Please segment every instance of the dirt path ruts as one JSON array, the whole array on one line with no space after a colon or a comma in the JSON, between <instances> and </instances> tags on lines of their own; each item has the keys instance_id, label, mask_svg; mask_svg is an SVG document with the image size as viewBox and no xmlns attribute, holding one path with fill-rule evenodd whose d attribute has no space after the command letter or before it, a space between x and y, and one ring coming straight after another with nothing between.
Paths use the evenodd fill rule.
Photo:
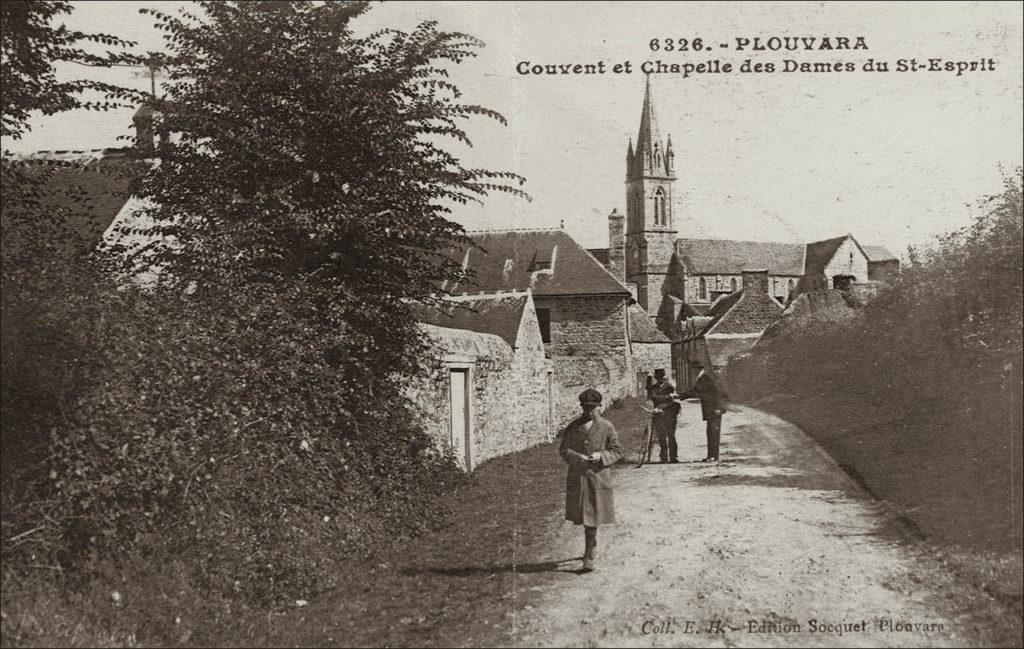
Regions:
<instances>
[{"instance_id":1,"label":"dirt path ruts","mask_svg":"<svg viewBox=\"0 0 1024 649\"><path fill-rule=\"evenodd\" d=\"M703 427L697 405L688 403L683 408L677 433L683 464L617 468L615 477L618 525L600 528L598 571L584 575L570 574L531 597L533 607L516 613L514 639L522 646L964 646L987 643L984 631L962 625L942 607L941 579L910 550L879 531L892 520L822 450L795 427L770 415L746 407L724 418L722 464L707 465L694 461L705 454ZM555 558L582 554L582 531L566 522L549 554ZM578 560L563 564L558 570L572 573L579 568Z\"/></svg>"}]
</instances>

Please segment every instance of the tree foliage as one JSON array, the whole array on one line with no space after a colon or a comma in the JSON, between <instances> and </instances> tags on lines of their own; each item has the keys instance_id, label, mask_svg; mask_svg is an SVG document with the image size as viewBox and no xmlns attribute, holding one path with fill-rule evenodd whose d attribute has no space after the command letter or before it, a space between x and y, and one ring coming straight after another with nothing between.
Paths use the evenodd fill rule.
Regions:
<instances>
[{"instance_id":1,"label":"tree foliage","mask_svg":"<svg viewBox=\"0 0 1024 649\"><path fill-rule=\"evenodd\" d=\"M41 555L64 569L83 571L116 557L161 556L189 557L190 578L203 587L263 600L296 597L330 583L329 563L438 522L445 506L441 496L462 475L419 426L416 409L405 398L407 384L425 364L422 336L413 317L413 305L438 299L445 281L462 273L442 252L465 237L460 227L446 219L451 204L482 198L489 190L520 192L518 176L464 168L443 142L466 142L463 122L474 115L502 119L492 111L459 101L459 89L447 79L448 68L474 54L478 41L425 23L409 34L388 30L356 39L349 23L367 10L366 3L205 2L174 16L146 9L166 35L167 51L160 55L171 77L150 105L161 143L134 191L148 205L124 242L81 272L5 267L5 332L5 369L17 366L19 378L4 386L6 393L31 385L62 385L44 395L47 409L4 420L26 429L28 438L45 441L45 460L20 469L25 497L11 503L4 520L5 538L38 528L11 551ZM158 270L156 285L115 287L103 270L126 258L119 271Z\"/></svg>"},{"instance_id":2,"label":"tree foliage","mask_svg":"<svg viewBox=\"0 0 1024 649\"><path fill-rule=\"evenodd\" d=\"M18 139L29 129L28 118L33 110L47 115L78 108L109 110L137 98L138 94L123 88L92 80L58 81L54 64L66 62L97 66L110 66L128 58L120 52L109 52L104 56L91 53L79 46L84 42L98 43L120 49L133 46L132 42L107 34L92 34L68 29L64 24L53 24L58 17L71 12L71 3L66 0L11 0L0 4L0 84L3 88L3 108L0 120L0 136ZM88 91L97 91L103 99L91 101L81 96Z\"/></svg>"}]
</instances>

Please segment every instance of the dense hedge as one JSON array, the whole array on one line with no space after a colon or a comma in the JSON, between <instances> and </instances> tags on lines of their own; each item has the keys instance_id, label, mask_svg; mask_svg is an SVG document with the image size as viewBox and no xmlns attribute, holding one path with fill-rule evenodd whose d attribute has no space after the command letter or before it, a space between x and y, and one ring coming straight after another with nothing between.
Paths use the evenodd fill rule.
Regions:
<instances>
[{"instance_id":1,"label":"dense hedge","mask_svg":"<svg viewBox=\"0 0 1024 649\"><path fill-rule=\"evenodd\" d=\"M291 597L330 585L330 563L396 537L413 535L440 519L443 507L440 497L462 476L449 459L438 454L402 404L400 393L372 394L386 383L372 379L387 368L374 365L376 356L351 347L363 339L342 327L328 332L301 315L315 303L300 287L234 286L187 295L117 290L82 259L74 270L37 267L5 276L3 298L4 502L3 535L7 539L40 527L37 531L3 547L5 571L45 561L71 575L87 576L95 565L121 557L174 556L185 561L197 583L261 600ZM343 312L367 305L337 303L330 308Z\"/></svg>"},{"instance_id":2,"label":"dense hedge","mask_svg":"<svg viewBox=\"0 0 1024 649\"><path fill-rule=\"evenodd\" d=\"M856 315L841 322L809 322L755 348L756 352L728 369L733 395L772 408L804 427L841 462L854 468L876 494L900 505L928 536L991 549L1021 546L1022 412L1022 233L1021 180L1019 176L1008 180L1004 193L987 201L973 224L912 252L898 279L883 288L879 295Z\"/></svg>"}]
</instances>

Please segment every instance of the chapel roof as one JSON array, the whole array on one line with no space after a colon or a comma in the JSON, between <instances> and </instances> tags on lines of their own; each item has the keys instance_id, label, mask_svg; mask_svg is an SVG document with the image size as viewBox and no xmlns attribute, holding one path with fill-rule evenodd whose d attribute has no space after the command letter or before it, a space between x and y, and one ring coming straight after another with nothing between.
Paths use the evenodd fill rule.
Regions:
<instances>
[{"instance_id":1,"label":"chapel roof","mask_svg":"<svg viewBox=\"0 0 1024 649\"><path fill-rule=\"evenodd\" d=\"M743 270L751 268L767 268L770 275L799 276L803 275L805 245L794 243L740 241L721 239L692 239L678 238L676 242L676 253L686 272L691 274L740 275Z\"/></svg>"}]
</instances>

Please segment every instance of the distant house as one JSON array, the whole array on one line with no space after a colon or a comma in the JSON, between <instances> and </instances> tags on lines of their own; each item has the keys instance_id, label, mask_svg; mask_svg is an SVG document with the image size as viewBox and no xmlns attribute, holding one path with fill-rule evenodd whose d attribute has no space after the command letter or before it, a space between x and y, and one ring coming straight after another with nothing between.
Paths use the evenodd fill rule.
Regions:
<instances>
[{"instance_id":1,"label":"distant house","mask_svg":"<svg viewBox=\"0 0 1024 649\"><path fill-rule=\"evenodd\" d=\"M60 229L65 250L93 250L103 242L114 225L124 215L131 196L131 182L143 172L144 167L129 149L110 148L104 149L73 151L43 151L14 157L13 164L22 165L25 172L37 182L36 193L37 203L31 207L31 214L24 206L4 207L3 225L6 230L13 220L28 217L44 227Z\"/></svg>"},{"instance_id":2,"label":"distant house","mask_svg":"<svg viewBox=\"0 0 1024 649\"><path fill-rule=\"evenodd\" d=\"M742 287L735 292L721 295L703 316L696 316L686 320L681 329L681 334L674 346L674 364L677 380L684 385L692 384L701 368L710 366L719 371L723 371L731 358L748 351L758 342L765 330L778 320L784 309L771 293L770 277L767 268L742 271Z\"/></svg>"},{"instance_id":3,"label":"distant house","mask_svg":"<svg viewBox=\"0 0 1024 649\"><path fill-rule=\"evenodd\" d=\"M891 279L898 275L900 268L900 260L883 246L876 246L864 245L862 247L868 258L868 273L867 280L874 282L883 282Z\"/></svg>"},{"instance_id":4,"label":"distant house","mask_svg":"<svg viewBox=\"0 0 1024 649\"><path fill-rule=\"evenodd\" d=\"M638 304L632 302L627 310L629 341L634 362L634 367L638 374L636 395L645 394L646 385L648 377L653 377L655 370L662 369L669 373L673 371L672 352L672 341L659 330L654 323Z\"/></svg>"},{"instance_id":5,"label":"distant house","mask_svg":"<svg viewBox=\"0 0 1024 649\"><path fill-rule=\"evenodd\" d=\"M842 290L848 290L854 283L866 281L868 277L868 255L851 234L843 236L807 244L803 276L799 292L807 292L826 288Z\"/></svg>"},{"instance_id":6,"label":"distant house","mask_svg":"<svg viewBox=\"0 0 1024 649\"><path fill-rule=\"evenodd\" d=\"M556 428L553 407L553 370L545 355L532 298L528 290L456 297L444 309L424 308L417 314L432 343L428 357L430 377L424 384L411 386L408 396L419 408L425 427L440 447L451 448L459 464L469 471L486 459L523 449L552 439Z\"/></svg>"},{"instance_id":7,"label":"distant house","mask_svg":"<svg viewBox=\"0 0 1024 649\"><path fill-rule=\"evenodd\" d=\"M627 287L563 230L512 230L468 233L475 243L452 253L455 260L473 274L469 281L445 288L452 293L460 295L529 290L534 300L541 339L554 371L554 407L556 421L567 421L578 412L578 394L590 386L604 393L606 402L635 393L636 376L629 344L627 310L632 297Z\"/></svg>"},{"instance_id":8,"label":"distant house","mask_svg":"<svg viewBox=\"0 0 1024 649\"><path fill-rule=\"evenodd\" d=\"M64 232L57 237L70 249L85 251L116 247L127 252L153 242L155 236L141 234L154 224L143 212L148 205L133 195L133 186L155 163L151 113L144 107L135 114L136 147L84 150L43 151L15 156L13 163L21 165L37 182L37 203L31 207L31 214L19 206L4 209L3 226L9 235L8 225L23 215L34 219L53 235L55 228ZM133 277L137 281L145 282L155 276L150 271ZM19 227L14 229L14 237L33 229Z\"/></svg>"}]
</instances>

